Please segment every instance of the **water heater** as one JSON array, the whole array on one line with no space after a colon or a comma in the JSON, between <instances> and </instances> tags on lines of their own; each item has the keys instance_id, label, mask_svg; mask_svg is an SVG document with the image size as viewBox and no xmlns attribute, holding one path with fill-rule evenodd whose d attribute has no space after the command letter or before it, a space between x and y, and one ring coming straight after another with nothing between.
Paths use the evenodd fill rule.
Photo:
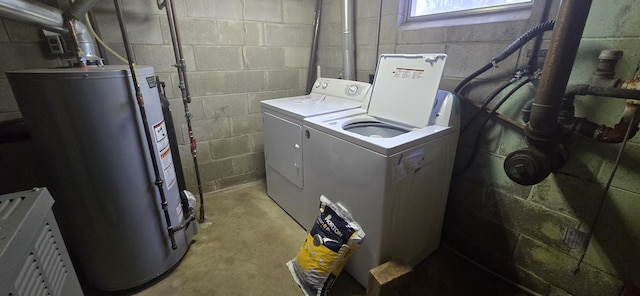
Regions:
<instances>
[{"instance_id":1,"label":"water heater","mask_svg":"<svg viewBox=\"0 0 640 296\"><path fill-rule=\"evenodd\" d=\"M98 289L108 291L128 289L150 281L171 268L183 257L196 230L195 223L175 233L176 249L172 249L162 206L151 159L156 158L163 184L171 224L178 225L185 220L185 212L181 202L172 155L168 136L157 89L154 71L151 67L138 66L137 70L152 139L154 153L149 153L143 125L136 101L129 68L125 66L104 66L106 67L61 68L13 71L6 73L18 104L29 130L41 164L42 177L55 200L54 213L77 270L90 285Z\"/></svg>"}]
</instances>

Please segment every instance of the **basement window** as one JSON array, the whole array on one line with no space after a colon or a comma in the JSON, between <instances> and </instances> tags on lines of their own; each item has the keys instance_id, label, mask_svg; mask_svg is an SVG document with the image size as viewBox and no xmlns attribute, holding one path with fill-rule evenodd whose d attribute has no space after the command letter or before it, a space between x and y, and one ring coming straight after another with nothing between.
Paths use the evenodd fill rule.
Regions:
<instances>
[{"instance_id":1,"label":"basement window","mask_svg":"<svg viewBox=\"0 0 640 296\"><path fill-rule=\"evenodd\" d=\"M418 23L424 23L429 27L486 23L495 22L528 19L533 1L534 0L407 0L405 16L405 24Z\"/></svg>"}]
</instances>

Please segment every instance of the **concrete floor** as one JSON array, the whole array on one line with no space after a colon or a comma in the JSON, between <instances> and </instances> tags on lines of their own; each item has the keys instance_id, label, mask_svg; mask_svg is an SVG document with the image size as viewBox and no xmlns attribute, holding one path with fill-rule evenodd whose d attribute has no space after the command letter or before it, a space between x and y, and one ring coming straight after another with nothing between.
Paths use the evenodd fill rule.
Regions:
<instances>
[{"instance_id":1,"label":"concrete floor","mask_svg":"<svg viewBox=\"0 0 640 296\"><path fill-rule=\"evenodd\" d=\"M303 295L300 289L295 283L284 263L296 255L305 238L305 231L267 196L264 182L255 182L226 190L205 195L206 222L198 225L199 231L181 263L173 270L134 293L141 296L189 295ZM530 295L486 272L465 260L446 247L441 248L415 268L409 289L402 295L437 295L441 296L468 295L500 295L517 296ZM360 285L347 273L343 271L329 295L345 296L366 295L365 288Z\"/></svg>"}]
</instances>

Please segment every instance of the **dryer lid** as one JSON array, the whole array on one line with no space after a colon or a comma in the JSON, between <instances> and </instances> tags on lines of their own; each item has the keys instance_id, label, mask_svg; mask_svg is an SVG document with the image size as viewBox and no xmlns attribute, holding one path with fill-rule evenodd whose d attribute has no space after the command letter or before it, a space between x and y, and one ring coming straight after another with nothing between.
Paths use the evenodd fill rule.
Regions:
<instances>
[{"instance_id":1,"label":"dryer lid","mask_svg":"<svg viewBox=\"0 0 640 296\"><path fill-rule=\"evenodd\" d=\"M371 116L417 127L426 127L429 121L444 68L447 54L382 54L380 58L372 90L372 94L368 106L367 113Z\"/></svg>"}]
</instances>

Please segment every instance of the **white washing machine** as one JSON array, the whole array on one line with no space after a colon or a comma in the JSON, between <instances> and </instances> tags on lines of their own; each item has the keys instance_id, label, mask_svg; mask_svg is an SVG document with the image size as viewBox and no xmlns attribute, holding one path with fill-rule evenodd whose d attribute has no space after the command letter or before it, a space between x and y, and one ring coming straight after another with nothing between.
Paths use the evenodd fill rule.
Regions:
<instances>
[{"instance_id":1,"label":"white washing machine","mask_svg":"<svg viewBox=\"0 0 640 296\"><path fill-rule=\"evenodd\" d=\"M370 90L371 85L366 83L339 79L319 78L315 83L309 95L261 101L263 120L263 130L267 188L267 194L296 221L306 229L315 219L319 202L313 204L303 198L304 177L303 172L303 162L302 123L304 118L314 116L361 107ZM305 218L312 216L311 220Z\"/></svg>"},{"instance_id":2,"label":"white washing machine","mask_svg":"<svg viewBox=\"0 0 640 296\"><path fill-rule=\"evenodd\" d=\"M305 119L303 145L305 149L303 157L305 182L304 198L318 205L320 195L324 195L336 202L342 202L351 212L355 220L360 223L366 235L361 245L344 268L363 285L367 285L369 269L391 260L399 260L414 266L438 248L443 219L459 133L459 104L455 96L438 88L447 55L426 55L381 55L370 99L365 108L349 110Z\"/></svg>"}]
</instances>

